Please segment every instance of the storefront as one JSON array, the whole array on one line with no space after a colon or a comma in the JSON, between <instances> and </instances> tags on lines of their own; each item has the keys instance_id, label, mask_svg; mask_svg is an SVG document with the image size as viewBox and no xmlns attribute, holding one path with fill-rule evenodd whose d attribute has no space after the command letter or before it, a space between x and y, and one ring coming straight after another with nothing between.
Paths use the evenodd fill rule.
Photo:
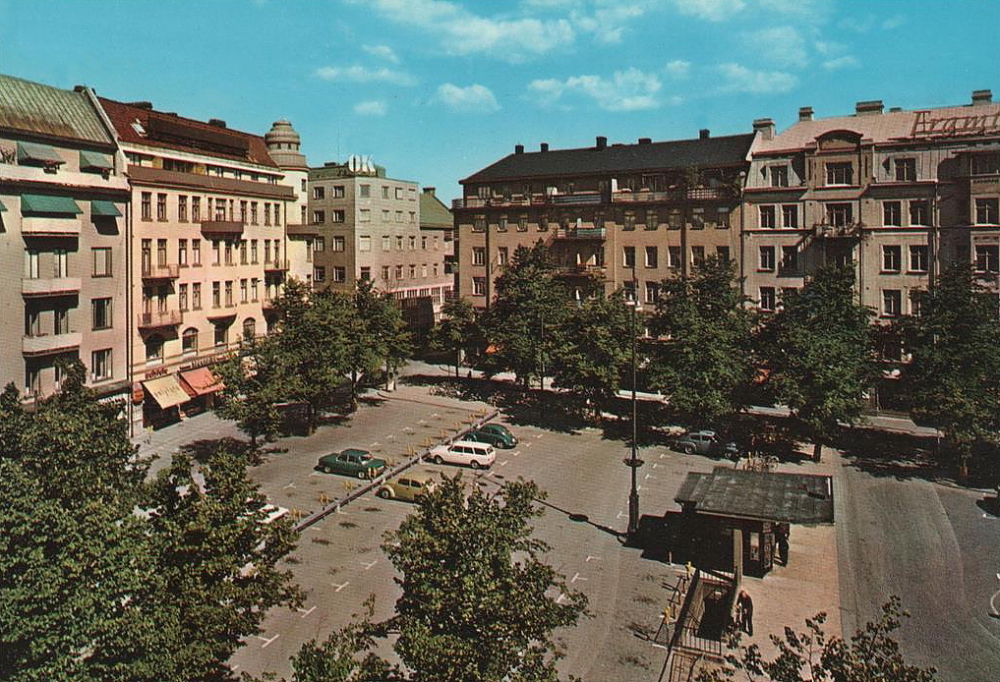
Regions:
<instances>
[{"instance_id":1,"label":"storefront","mask_svg":"<svg viewBox=\"0 0 1000 682\"><path fill-rule=\"evenodd\" d=\"M141 382L143 390L143 427L158 428L180 420L181 416L179 406L189 401L190 397L174 375L166 375Z\"/></svg>"},{"instance_id":2,"label":"storefront","mask_svg":"<svg viewBox=\"0 0 1000 682\"><path fill-rule=\"evenodd\" d=\"M180 384L189 397L189 401L182 406L183 413L189 417L214 407L215 394L225 387L207 366L179 372Z\"/></svg>"}]
</instances>

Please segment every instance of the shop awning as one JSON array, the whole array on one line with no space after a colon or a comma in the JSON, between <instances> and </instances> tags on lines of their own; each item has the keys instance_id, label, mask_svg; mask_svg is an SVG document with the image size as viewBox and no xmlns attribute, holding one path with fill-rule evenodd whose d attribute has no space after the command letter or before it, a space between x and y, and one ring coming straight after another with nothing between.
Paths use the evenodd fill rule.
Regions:
<instances>
[{"instance_id":1,"label":"shop awning","mask_svg":"<svg viewBox=\"0 0 1000 682\"><path fill-rule=\"evenodd\" d=\"M21 198L22 213L59 214L79 215L83 212L71 197L55 195L23 194Z\"/></svg>"},{"instance_id":2,"label":"shop awning","mask_svg":"<svg viewBox=\"0 0 1000 682\"><path fill-rule=\"evenodd\" d=\"M118 209L112 201L102 200L93 200L91 203L91 215L94 217L121 217L122 213Z\"/></svg>"},{"instance_id":3,"label":"shop awning","mask_svg":"<svg viewBox=\"0 0 1000 682\"><path fill-rule=\"evenodd\" d=\"M182 385L188 394L192 397L209 394L220 390L225 387L208 368L197 368L197 369L181 372L180 375Z\"/></svg>"},{"instance_id":4,"label":"shop awning","mask_svg":"<svg viewBox=\"0 0 1000 682\"><path fill-rule=\"evenodd\" d=\"M17 157L19 162L31 162L47 164L61 164L65 163L64 161L52 147L43 144L27 142L17 142Z\"/></svg>"},{"instance_id":5,"label":"shop awning","mask_svg":"<svg viewBox=\"0 0 1000 682\"><path fill-rule=\"evenodd\" d=\"M81 150L79 161L81 169L94 169L103 171L113 169L113 163L110 155L92 151Z\"/></svg>"},{"instance_id":6,"label":"shop awning","mask_svg":"<svg viewBox=\"0 0 1000 682\"><path fill-rule=\"evenodd\" d=\"M190 397L173 375L166 376L142 382L147 393L152 396L162 409L165 409L179 405L188 401Z\"/></svg>"}]
</instances>

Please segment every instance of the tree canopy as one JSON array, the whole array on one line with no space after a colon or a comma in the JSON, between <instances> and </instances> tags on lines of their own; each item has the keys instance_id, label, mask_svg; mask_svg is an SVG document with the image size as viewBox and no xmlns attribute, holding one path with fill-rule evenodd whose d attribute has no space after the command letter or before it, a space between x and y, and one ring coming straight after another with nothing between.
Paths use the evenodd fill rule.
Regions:
<instances>
[{"instance_id":1,"label":"tree canopy","mask_svg":"<svg viewBox=\"0 0 1000 682\"><path fill-rule=\"evenodd\" d=\"M446 301L442 310L442 318L431 331L430 344L435 350L453 353L456 376L458 375L461 356L463 352L467 354L476 346L480 333L473 308L466 298L453 298Z\"/></svg>"}]
</instances>

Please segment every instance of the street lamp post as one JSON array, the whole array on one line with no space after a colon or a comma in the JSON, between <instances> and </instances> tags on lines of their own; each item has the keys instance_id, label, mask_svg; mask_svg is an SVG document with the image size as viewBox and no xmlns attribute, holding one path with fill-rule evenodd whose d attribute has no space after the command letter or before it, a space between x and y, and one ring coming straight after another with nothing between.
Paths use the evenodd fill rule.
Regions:
<instances>
[{"instance_id":1,"label":"street lamp post","mask_svg":"<svg viewBox=\"0 0 1000 682\"><path fill-rule=\"evenodd\" d=\"M643 465L643 461L637 457L637 407L636 384L636 339L637 333L636 318L639 307L637 298L638 294L638 284L635 278L635 270L633 265L632 294L631 298L627 303L631 308L631 374L632 430L630 458L623 461L631 470L631 485L628 502L628 523L627 534L632 537L639 528L639 498L637 484L637 469Z\"/></svg>"}]
</instances>

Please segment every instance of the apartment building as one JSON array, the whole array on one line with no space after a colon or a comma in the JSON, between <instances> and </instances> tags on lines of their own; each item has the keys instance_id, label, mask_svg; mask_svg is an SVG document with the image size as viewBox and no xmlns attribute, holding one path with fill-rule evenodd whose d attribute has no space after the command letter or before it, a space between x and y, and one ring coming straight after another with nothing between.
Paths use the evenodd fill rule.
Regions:
<instances>
[{"instance_id":1,"label":"apartment building","mask_svg":"<svg viewBox=\"0 0 1000 682\"><path fill-rule=\"evenodd\" d=\"M420 319L411 321L411 326L421 329L429 329L440 317L441 308L446 300L454 295L455 287L455 259L454 218L451 211L436 195L436 187L424 187L419 195L421 246L429 242L430 278L417 299L406 299L420 301L418 307L422 311Z\"/></svg>"},{"instance_id":2,"label":"apartment building","mask_svg":"<svg viewBox=\"0 0 1000 682\"><path fill-rule=\"evenodd\" d=\"M154 426L208 406L219 387L208 368L234 350L242 340L265 333L272 323L271 302L279 294L288 268L284 229L288 204L295 200L293 189L283 183L283 173L269 155L264 138L227 128L225 122L213 119L206 123L153 109L149 102L126 103L100 98L127 160L127 173L131 187L131 241L129 273L131 279L130 344L135 425Z\"/></svg>"},{"instance_id":3,"label":"apartment building","mask_svg":"<svg viewBox=\"0 0 1000 682\"><path fill-rule=\"evenodd\" d=\"M286 204L285 234L287 238L286 251L289 264L287 275L311 284L313 272L313 254L314 241L318 234L317 228L310 223L308 216L308 176L309 170L306 158L300 151L300 137L288 120L280 120L273 123L272 127L264 137L270 157L284 174L283 183L293 189L294 199Z\"/></svg>"},{"instance_id":4,"label":"apartment building","mask_svg":"<svg viewBox=\"0 0 1000 682\"><path fill-rule=\"evenodd\" d=\"M597 137L595 146L554 151L544 142L536 152L525 152L523 145L516 145L513 153L461 181L464 196L453 203L459 245L459 292L479 308L488 308L496 279L519 246L530 246L541 241L549 246L559 270L577 299L598 290L608 293L623 288L650 303L655 300L660 282L671 272L687 273L692 265L714 254L729 260L739 258L740 188L747 165L748 153L757 133L715 137L703 129L696 139L660 142L641 137L636 144L610 144L605 137Z\"/></svg>"},{"instance_id":5,"label":"apartment building","mask_svg":"<svg viewBox=\"0 0 1000 682\"><path fill-rule=\"evenodd\" d=\"M811 106L799 109L799 121L777 136L772 128L755 143L745 191L744 270L748 295L765 311L777 307L783 290L800 287L810 272L825 263L849 263L855 268L860 301L877 312L881 321L916 312L912 292L926 288L930 278L946 264L955 260L971 262L986 276L997 272L998 227L997 205L1000 194L1000 105L992 104L990 91L975 91L970 105L916 111L884 110L882 101L858 102L854 115L814 119Z\"/></svg>"},{"instance_id":6,"label":"apartment building","mask_svg":"<svg viewBox=\"0 0 1000 682\"><path fill-rule=\"evenodd\" d=\"M127 263L125 253L129 192L112 133L92 91L84 87L66 90L0 75L0 315L11 324L0 337L0 384L14 383L28 401L53 393L60 383L60 359L80 360L87 368L87 382L101 397L127 397L129 390L126 337Z\"/></svg>"}]
</instances>

